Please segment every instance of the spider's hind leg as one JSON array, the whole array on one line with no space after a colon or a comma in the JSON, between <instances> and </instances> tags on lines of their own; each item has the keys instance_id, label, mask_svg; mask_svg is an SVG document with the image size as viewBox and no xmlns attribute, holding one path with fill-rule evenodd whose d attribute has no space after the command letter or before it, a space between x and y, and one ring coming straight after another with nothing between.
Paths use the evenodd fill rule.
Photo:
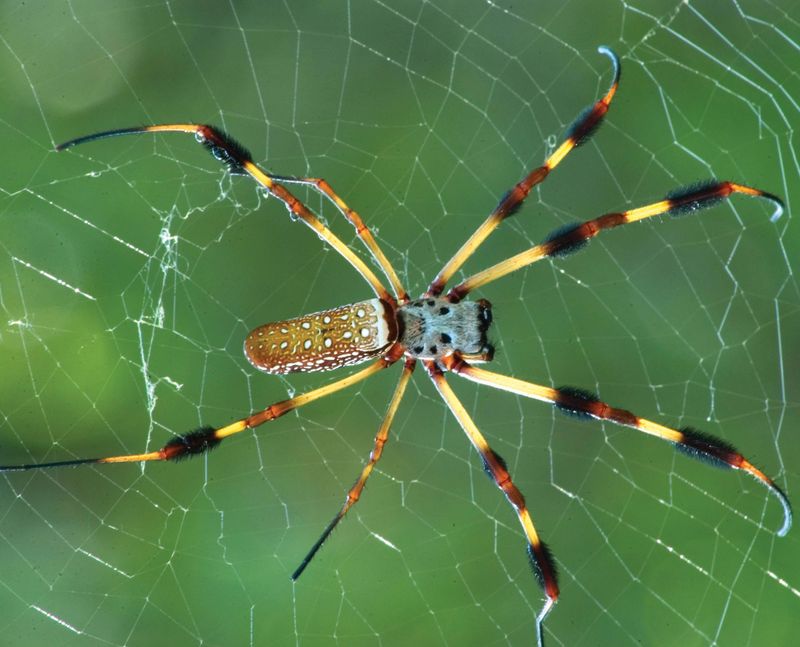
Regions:
<instances>
[{"instance_id":1,"label":"spider's hind leg","mask_svg":"<svg viewBox=\"0 0 800 647\"><path fill-rule=\"evenodd\" d=\"M298 579L335 528L348 511L358 500L375 465L381 457L383 448L387 441L390 428L403 396L410 377L415 367L415 360L407 359L402 373L380 428L375 437L374 446L367 463L355 483L348 492L344 504L328 525L291 576L292 580Z\"/></svg>"}]
</instances>

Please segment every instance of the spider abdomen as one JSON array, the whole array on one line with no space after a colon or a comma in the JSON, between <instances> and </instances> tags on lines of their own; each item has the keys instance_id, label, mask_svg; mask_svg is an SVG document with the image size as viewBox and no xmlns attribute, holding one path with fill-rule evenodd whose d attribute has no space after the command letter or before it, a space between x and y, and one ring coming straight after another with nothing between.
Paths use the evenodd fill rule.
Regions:
<instances>
[{"instance_id":1,"label":"spider abdomen","mask_svg":"<svg viewBox=\"0 0 800 647\"><path fill-rule=\"evenodd\" d=\"M244 353L254 367L271 374L285 374L295 372L326 371L360 363L378 355L397 340L397 326L394 310L390 305L379 299L372 299L286 320L264 324L251 331L244 343Z\"/></svg>"}]
</instances>

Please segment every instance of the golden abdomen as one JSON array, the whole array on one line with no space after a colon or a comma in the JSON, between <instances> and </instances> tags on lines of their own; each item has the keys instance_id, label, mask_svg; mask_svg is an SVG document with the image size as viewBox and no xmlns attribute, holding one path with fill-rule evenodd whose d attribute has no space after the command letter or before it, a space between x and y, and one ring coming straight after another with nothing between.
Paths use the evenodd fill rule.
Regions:
<instances>
[{"instance_id":1,"label":"golden abdomen","mask_svg":"<svg viewBox=\"0 0 800 647\"><path fill-rule=\"evenodd\" d=\"M392 307L378 298L311 314L288 320L265 324L254 329L247 337L244 343L244 352L251 364L260 370L273 374L283 374L297 372L325 371L360 363L378 355L396 341L398 332L396 318Z\"/></svg>"}]
</instances>

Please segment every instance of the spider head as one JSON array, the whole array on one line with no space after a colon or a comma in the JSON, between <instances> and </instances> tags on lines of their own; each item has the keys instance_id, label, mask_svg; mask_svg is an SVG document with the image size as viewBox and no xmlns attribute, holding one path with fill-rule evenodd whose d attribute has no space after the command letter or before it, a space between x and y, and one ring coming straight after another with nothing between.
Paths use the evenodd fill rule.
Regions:
<instances>
[{"instance_id":1,"label":"spider head","mask_svg":"<svg viewBox=\"0 0 800 647\"><path fill-rule=\"evenodd\" d=\"M492 321L491 305L487 300L452 302L446 298L436 297L428 297L409 302L399 307L397 313L400 332L399 341L405 346L407 356L417 359L435 360L455 352L474 361L490 361L493 356L494 349L487 339L487 333Z\"/></svg>"}]
</instances>

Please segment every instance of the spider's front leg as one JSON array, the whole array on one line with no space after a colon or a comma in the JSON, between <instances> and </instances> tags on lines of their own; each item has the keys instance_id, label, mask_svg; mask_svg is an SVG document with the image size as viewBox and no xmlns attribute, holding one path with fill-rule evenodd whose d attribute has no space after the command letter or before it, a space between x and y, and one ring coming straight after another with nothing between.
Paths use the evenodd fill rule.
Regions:
<instances>
[{"instance_id":1,"label":"spider's front leg","mask_svg":"<svg viewBox=\"0 0 800 647\"><path fill-rule=\"evenodd\" d=\"M783 201L776 195L756 188L732 182L713 179L693 184L670 192L661 200L639 207L620 212L610 212L584 222L562 226L549 234L543 242L498 263L469 277L451 289L446 296L455 301L463 299L469 293L515 271L547 258L564 257L578 252L593 238L606 230L667 214L678 217L694 213L713 206L735 194L740 194L765 199L773 204L774 210L771 219L774 223L784 211Z\"/></svg>"},{"instance_id":2,"label":"spider's front leg","mask_svg":"<svg viewBox=\"0 0 800 647\"><path fill-rule=\"evenodd\" d=\"M730 444L711 435L689 427L674 429L638 416L627 410L610 406L588 391L572 387L555 388L539 385L496 373L470 365L459 356L455 354L444 359L443 363L448 370L477 383L549 403L565 413L579 417L605 420L643 432L670 442L682 453L717 467L738 469L747 473L764 485L775 496L782 506L784 515L783 523L777 534L784 537L792 526L792 511L787 497L775 482L749 461Z\"/></svg>"},{"instance_id":3,"label":"spider's front leg","mask_svg":"<svg viewBox=\"0 0 800 647\"><path fill-rule=\"evenodd\" d=\"M554 168L574 149L587 142L601 125L619 85L621 70L619 59L609 47L601 46L597 50L611 59L613 66L613 77L611 85L605 95L583 111L571 125L564 140L542 165L532 170L503 196L493 211L446 264L431 283L426 294L430 296L438 296L455 272L468 260L486 239L504 220L517 212L534 187L543 182Z\"/></svg>"},{"instance_id":4,"label":"spider's front leg","mask_svg":"<svg viewBox=\"0 0 800 647\"><path fill-rule=\"evenodd\" d=\"M559 593L555 564L547 546L540 538L536 530L523 495L513 482L505 462L502 457L492 449L447 382L442 371L436 361L424 361L425 366L437 390L482 458L485 472L503 492L517 514L528 542L527 549L529 560L535 576L547 598L537 618L538 645L543 645L542 622L558 599ZM450 355L440 360L448 369Z\"/></svg>"}]
</instances>

